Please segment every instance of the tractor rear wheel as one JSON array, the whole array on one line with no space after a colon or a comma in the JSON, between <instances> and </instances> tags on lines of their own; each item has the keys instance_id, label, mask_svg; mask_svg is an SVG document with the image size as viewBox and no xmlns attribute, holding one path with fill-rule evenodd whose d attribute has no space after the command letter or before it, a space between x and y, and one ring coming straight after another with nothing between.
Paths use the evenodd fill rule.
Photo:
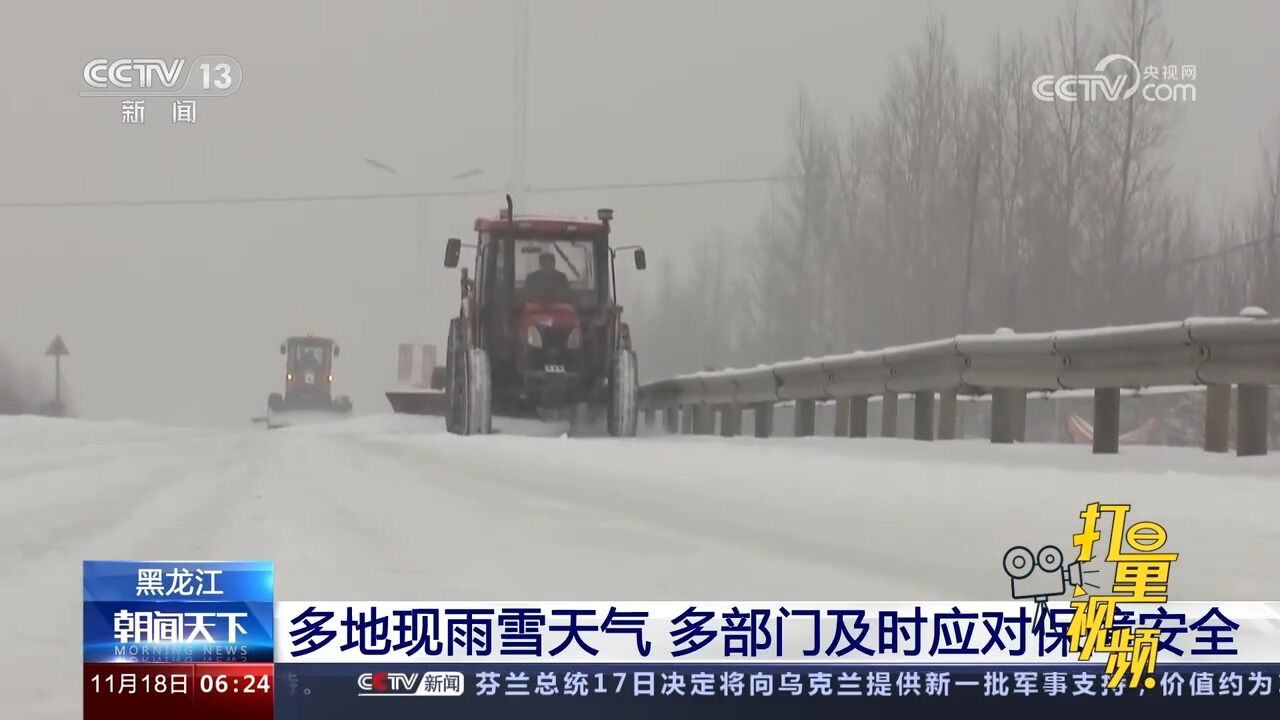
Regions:
<instances>
[{"instance_id":1,"label":"tractor rear wheel","mask_svg":"<svg viewBox=\"0 0 1280 720\"><path fill-rule=\"evenodd\" d=\"M609 435L617 437L632 437L636 435L638 420L638 374L635 353L629 349L620 349L615 354L611 364L610 391L607 424Z\"/></svg>"}]
</instances>

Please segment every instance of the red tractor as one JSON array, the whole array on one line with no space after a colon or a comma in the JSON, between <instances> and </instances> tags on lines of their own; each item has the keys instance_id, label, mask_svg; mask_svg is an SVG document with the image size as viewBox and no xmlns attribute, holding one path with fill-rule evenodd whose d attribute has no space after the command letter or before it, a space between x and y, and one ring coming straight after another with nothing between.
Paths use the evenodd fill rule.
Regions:
<instances>
[{"instance_id":1,"label":"red tractor","mask_svg":"<svg viewBox=\"0 0 1280 720\"><path fill-rule=\"evenodd\" d=\"M450 322L445 368L445 388L448 399L446 429L459 435L490 433L492 414L587 423L603 414L610 436L634 436L637 425L637 366L628 327L621 319L622 307L616 302L616 253L632 250L637 270L646 268L645 250L637 246L609 247L612 210L599 209L596 221L513 215L509 195L506 208L495 218L477 219L473 274L462 268L460 314ZM457 267L463 243L454 237L446 245L445 267Z\"/></svg>"}]
</instances>

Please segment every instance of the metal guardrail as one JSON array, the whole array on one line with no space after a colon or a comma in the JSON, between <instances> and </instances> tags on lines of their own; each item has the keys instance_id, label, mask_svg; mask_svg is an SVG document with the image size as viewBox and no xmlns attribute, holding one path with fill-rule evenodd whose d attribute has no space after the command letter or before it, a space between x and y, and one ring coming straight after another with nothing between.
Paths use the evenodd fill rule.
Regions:
<instances>
[{"instance_id":1,"label":"metal guardrail","mask_svg":"<svg viewBox=\"0 0 1280 720\"><path fill-rule=\"evenodd\" d=\"M1229 447L1231 385L1237 385L1236 446L1239 455L1259 455L1267 453L1268 385L1280 385L1280 322L1257 308L1247 308L1237 317L1199 317L1173 322L1019 335L1005 328L988 335L963 335L936 341L738 369L698 372L649 383L640 388L640 402L648 425L655 425L657 412L662 410L667 431L713 434L719 412L721 435L740 433L743 409L754 409L756 437L768 437L772 432L773 405L782 402L796 402L795 435L814 434L815 401L837 400L836 434L866 437L868 398L877 394L896 401L882 403L884 435L895 433L898 393L915 395L914 437L925 440L954 438L957 394L992 395L991 441L1012 442L1024 438L1026 393L1088 389L1094 394L1094 452L1118 452L1120 389L1206 384L1205 450L1225 453ZM941 398L935 420L935 401Z\"/></svg>"}]
</instances>

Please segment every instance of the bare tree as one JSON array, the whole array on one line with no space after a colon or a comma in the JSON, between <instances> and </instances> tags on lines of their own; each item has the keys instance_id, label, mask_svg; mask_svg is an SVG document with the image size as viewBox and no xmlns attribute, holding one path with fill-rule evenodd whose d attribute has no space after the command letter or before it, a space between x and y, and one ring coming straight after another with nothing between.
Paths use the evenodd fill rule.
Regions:
<instances>
[{"instance_id":1,"label":"bare tree","mask_svg":"<svg viewBox=\"0 0 1280 720\"><path fill-rule=\"evenodd\" d=\"M1260 283L1266 290L1264 302L1274 311L1280 311L1280 231L1280 123L1277 123L1275 135L1269 147L1265 143L1262 148L1264 177L1257 202L1254 221L1256 238L1263 244L1265 261L1263 267L1266 274L1265 284Z\"/></svg>"},{"instance_id":2,"label":"bare tree","mask_svg":"<svg viewBox=\"0 0 1280 720\"><path fill-rule=\"evenodd\" d=\"M1026 262L1033 243L1048 244L1054 238L1032 230L1044 226L1035 216L1038 208L1037 185L1031 178L1043 169L1039 144L1045 133L1045 109L1030 94L1032 54L1024 38L1008 44L997 35L993 50L992 65L985 86L986 125L990 144L989 180L993 220L989 249L994 255L989 262L991 271L983 277L990 290L992 312L984 319L988 325L996 324L1011 327L1042 322L1041 307L1018 302L1019 286L1037 279L1026 276L1031 269Z\"/></svg>"},{"instance_id":3,"label":"bare tree","mask_svg":"<svg viewBox=\"0 0 1280 720\"><path fill-rule=\"evenodd\" d=\"M897 66L878 120L882 128L881 200L885 202L886 236L891 241L889 262L898 275L902 287L916 289L952 289L951 298L960 296L959 273L954 271L964 234L956 232L955 213L956 158L961 149L957 141L959 119L963 113L957 70L941 16L932 15L926 20L923 42L908 52L906 62ZM902 342L933 334L949 323L922 303L902 304L903 321L884 330L888 342Z\"/></svg>"},{"instance_id":4,"label":"bare tree","mask_svg":"<svg viewBox=\"0 0 1280 720\"><path fill-rule=\"evenodd\" d=\"M1080 287L1072 287L1073 263L1080 244L1075 224L1077 219L1081 169L1084 159L1087 115L1085 102L1053 102L1049 134L1054 153L1045 165L1045 197L1058 229L1058 236L1040 244L1035 275L1042 282L1041 291L1057 303L1056 308L1048 311L1046 320L1052 325L1062 326L1074 318L1077 309L1072 299L1079 296ZM1090 35L1081 17L1079 3L1074 3L1058 21L1050 45L1048 65L1064 73L1077 74L1083 71Z\"/></svg>"},{"instance_id":5,"label":"bare tree","mask_svg":"<svg viewBox=\"0 0 1280 720\"><path fill-rule=\"evenodd\" d=\"M1137 239L1145 229L1143 223L1152 221L1150 212L1158 208L1160 187L1152 187L1163 181L1167 169L1160 154L1166 130L1164 106L1136 93L1119 102L1099 103L1106 115L1097 129L1105 153L1101 163L1110 171L1092 176L1099 198L1099 208L1104 213L1102 266L1100 276L1104 279L1094 317L1136 300L1127 279L1134 266L1129 253L1140 251ZM1130 73L1142 73L1142 68L1166 58L1173 46L1163 33L1158 5L1150 0L1122 0L1111 18L1111 41L1138 65ZM1131 77L1133 83L1141 82L1142 77Z\"/></svg>"}]
</instances>

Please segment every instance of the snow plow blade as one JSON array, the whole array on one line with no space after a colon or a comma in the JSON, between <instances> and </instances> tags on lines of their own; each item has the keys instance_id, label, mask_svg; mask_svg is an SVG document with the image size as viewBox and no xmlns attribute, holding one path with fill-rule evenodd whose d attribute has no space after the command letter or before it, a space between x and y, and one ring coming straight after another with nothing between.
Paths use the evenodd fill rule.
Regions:
<instances>
[{"instance_id":1,"label":"snow plow blade","mask_svg":"<svg viewBox=\"0 0 1280 720\"><path fill-rule=\"evenodd\" d=\"M385 393L395 413L443 417L448 414L449 404L447 392L440 390L424 390L411 390L389 391Z\"/></svg>"},{"instance_id":2,"label":"snow plow blade","mask_svg":"<svg viewBox=\"0 0 1280 720\"><path fill-rule=\"evenodd\" d=\"M278 411L271 411L263 418L253 418L254 424L263 424L268 430L304 425L321 425L334 423L349 419L352 415L351 411L337 410L313 409L300 410L296 409L286 409Z\"/></svg>"}]
</instances>

